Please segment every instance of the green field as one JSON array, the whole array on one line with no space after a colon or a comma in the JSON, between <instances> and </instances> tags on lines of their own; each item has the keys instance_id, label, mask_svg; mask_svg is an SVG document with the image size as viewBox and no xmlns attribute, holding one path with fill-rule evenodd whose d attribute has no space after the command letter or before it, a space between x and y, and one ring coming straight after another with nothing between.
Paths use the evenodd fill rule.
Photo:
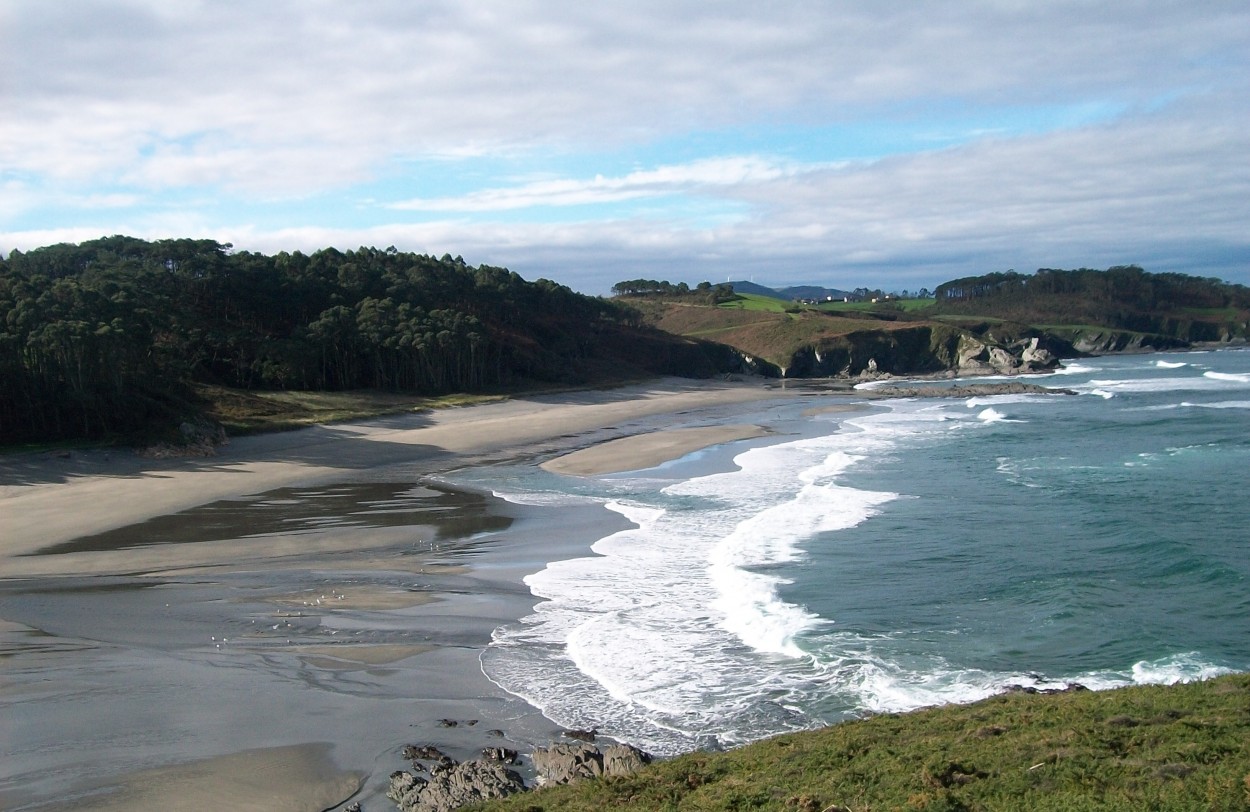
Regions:
<instances>
[{"instance_id":1,"label":"green field","mask_svg":"<svg viewBox=\"0 0 1250 812\"><path fill-rule=\"evenodd\" d=\"M735 299L717 305L722 309L773 312L780 313L794 307L794 303L777 298L756 294L736 294Z\"/></svg>"},{"instance_id":2,"label":"green field","mask_svg":"<svg viewBox=\"0 0 1250 812\"><path fill-rule=\"evenodd\" d=\"M815 307L820 310L833 313L898 312L912 313L932 308L936 300L930 299L894 299L882 302L861 301L855 302L844 302L838 301L819 304Z\"/></svg>"}]
</instances>

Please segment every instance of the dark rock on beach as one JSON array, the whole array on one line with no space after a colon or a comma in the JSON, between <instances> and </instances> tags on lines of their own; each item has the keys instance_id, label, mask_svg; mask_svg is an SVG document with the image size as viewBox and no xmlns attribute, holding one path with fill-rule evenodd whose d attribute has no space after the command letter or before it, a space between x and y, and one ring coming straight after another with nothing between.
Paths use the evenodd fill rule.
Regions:
<instances>
[{"instance_id":1,"label":"dark rock on beach","mask_svg":"<svg viewBox=\"0 0 1250 812\"><path fill-rule=\"evenodd\" d=\"M650 755L627 744L613 744L602 751L588 742L558 743L536 750L531 758L540 784L563 784L605 776L622 776L632 774L651 761Z\"/></svg>"},{"instance_id":2,"label":"dark rock on beach","mask_svg":"<svg viewBox=\"0 0 1250 812\"><path fill-rule=\"evenodd\" d=\"M387 797L394 801L402 812L446 812L464 805L490 799L504 797L528 789L522 777L505 765L517 764L519 757L516 751L500 747L486 747L479 759L457 763L436 747L409 745L402 749L403 757L412 761L414 770L424 769L422 762L431 762L428 779L411 771L397 771L391 775ZM538 748L530 758L539 784L566 784L588 779L631 775L652 760L647 753L627 744L614 744L601 749L587 741L553 743L549 748Z\"/></svg>"},{"instance_id":3,"label":"dark rock on beach","mask_svg":"<svg viewBox=\"0 0 1250 812\"><path fill-rule=\"evenodd\" d=\"M406 745L401 752L402 757L407 760L421 760L438 761L449 760L448 756L436 747L431 745L420 746L414 745Z\"/></svg>"},{"instance_id":4,"label":"dark rock on beach","mask_svg":"<svg viewBox=\"0 0 1250 812\"><path fill-rule=\"evenodd\" d=\"M483 749L482 753L482 757L489 761L494 761L506 764L516 764L519 758L517 751L508 748L498 747L488 747Z\"/></svg>"},{"instance_id":5,"label":"dark rock on beach","mask_svg":"<svg viewBox=\"0 0 1250 812\"><path fill-rule=\"evenodd\" d=\"M526 786L520 775L497 762L473 760L433 772L428 780L406 771L392 773L387 796L404 812L444 812L469 804L507 796L525 790Z\"/></svg>"}]
</instances>

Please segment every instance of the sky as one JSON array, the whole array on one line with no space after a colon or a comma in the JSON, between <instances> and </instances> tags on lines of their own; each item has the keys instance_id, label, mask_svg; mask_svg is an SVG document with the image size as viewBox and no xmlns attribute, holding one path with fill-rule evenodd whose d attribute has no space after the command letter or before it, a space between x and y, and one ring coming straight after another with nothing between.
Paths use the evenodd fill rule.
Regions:
<instances>
[{"instance_id":1,"label":"sky","mask_svg":"<svg viewBox=\"0 0 1250 812\"><path fill-rule=\"evenodd\" d=\"M541 0L0 0L0 253L117 234L146 238L208 238L253 252L389 247L511 268L527 279L548 278L593 295L634 278L914 290L975 273L1132 264L1250 284L1250 4L1242 0L865 0L632 0L628 3Z\"/></svg>"}]
</instances>

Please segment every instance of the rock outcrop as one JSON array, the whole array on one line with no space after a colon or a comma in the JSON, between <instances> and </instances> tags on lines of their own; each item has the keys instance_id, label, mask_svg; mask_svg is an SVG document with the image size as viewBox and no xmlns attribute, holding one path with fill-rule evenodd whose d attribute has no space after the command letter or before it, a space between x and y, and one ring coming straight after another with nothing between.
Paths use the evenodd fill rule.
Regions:
<instances>
[{"instance_id":1,"label":"rock outcrop","mask_svg":"<svg viewBox=\"0 0 1250 812\"><path fill-rule=\"evenodd\" d=\"M918 325L884 330L866 330L826 339L797 351L783 371L786 378L822 377L865 378L889 375L908 376L948 372L961 375L1025 374L1051 370L1057 366L1061 355L1070 353L1071 347L1061 340L1004 329L979 333L950 326Z\"/></svg>"},{"instance_id":2,"label":"rock outcrop","mask_svg":"<svg viewBox=\"0 0 1250 812\"><path fill-rule=\"evenodd\" d=\"M1123 352L1144 352L1184 348L1189 342L1163 335L1113 330L1086 330L1077 332L1073 335L1072 344L1077 352L1094 355Z\"/></svg>"},{"instance_id":3,"label":"rock outcrop","mask_svg":"<svg viewBox=\"0 0 1250 812\"><path fill-rule=\"evenodd\" d=\"M484 749L483 758L457 763L436 747L408 745L402 749L403 758L412 760L413 769L392 773L387 795L402 812L448 812L462 806L490 799L505 797L528 789L522 776L506 766L517 762L516 751L494 747ZM564 784L590 779L630 775L651 761L651 756L636 748L625 744L613 744L602 749L586 741L574 741L537 749L531 758L538 784ZM428 769L429 778L417 774Z\"/></svg>"},{"instance_id":4,"label":"rock outcrop","mask_svg":"<svg viewBox=\"0 0 1250 812\"><path fill-rule=\"evenodd\" d=\"M407 771L393 772L387 796L404 812L445 812L468 804L507 796L527 789L520 775L497 761L473 760L447 767L434 767L428 780Z\"/></svg>"},{"instance_id":5,"label":"rock outcrop","mask_svg":"<svg viewBox=\"0 0 1250 812\"><path fill-rule=\"evenodd\" d=\"M630 775L640 769L651 760L645 752L626 744L613 744L602 750L586 742L552 744L549 748L538 748L531 758L540 784L565 784L592 778Z\"/></svg>"},{"instance_id":6,"label":"rock outcrop","mask_svg":"<svg viewBox=\"0 0 1250 812\"><path fill-rule=\"evenodd\" d=\"M1022 394L1053 395L1076 395L1077 391L1070 389L1049 387L1018 381L1011 382L972 384L953 386L929 385L907 386L884 386L859 392L863 397L873 399L898 398L937 398L960 399Z\"/></svg>"},{"instance_id":7,"label":"rock outcrop","mask_svg":"<svg viewBox=\"0 0 1250 812\"><path fill-rule=\"evenodd\" d=\"M1040 338L1035 336L1019 340L1006 345L996 345L967 335L960 343L956 372L960 375L998 374L1007 375L1034 373L1047 371L1057 366L1059 361L1055 354L1040 344Z\"/></svg>"}]
</instances>

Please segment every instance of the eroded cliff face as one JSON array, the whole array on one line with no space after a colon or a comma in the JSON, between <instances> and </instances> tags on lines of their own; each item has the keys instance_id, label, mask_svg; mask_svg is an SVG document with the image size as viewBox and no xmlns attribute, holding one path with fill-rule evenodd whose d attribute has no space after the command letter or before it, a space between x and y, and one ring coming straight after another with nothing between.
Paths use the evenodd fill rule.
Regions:
<instances>
[{"instance_id":1,"label":"eroded cliff face","mask_svg":"<svg viewBox=\"0 0 1250 812\"><path fill-rule=\"evenodd\" d=\"M885 331L861 331L825 340L797 352L783 371L785 377L858 377L875 375L913 375L949 372L956 375L1021 374L1048 371L1058 366L1060 356L1072 348L1062 342L1038 335L1000 340L988 335L978 335L958 328L938 325L919 325L914 327Z\"/></svg>"},{"instance_id":2,"label":"eroded cliff face","mask_svg":"<svg viewBox=\"0 0 1250 812\"><path fill-rule=\"evenodd\" d=\"M1073 347L1078 353L1094 355L1121 352L1141 352L1183 348L1189 346L1188 342L1162 335L1112 330L1085 330L1073 332L1071 336Z\"/></svg>"}]
</instances>

